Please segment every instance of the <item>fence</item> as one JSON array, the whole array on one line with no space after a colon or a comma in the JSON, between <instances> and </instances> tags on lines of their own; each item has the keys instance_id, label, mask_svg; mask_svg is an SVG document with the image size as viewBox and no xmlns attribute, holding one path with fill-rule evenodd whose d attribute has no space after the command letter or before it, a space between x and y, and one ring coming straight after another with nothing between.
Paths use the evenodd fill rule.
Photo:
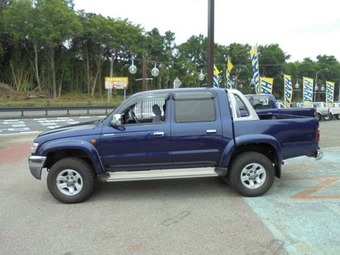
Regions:
<instances>
[{"instance_id":1,"label":"fence","mask_svg":"<svg viewBox=\"0 0 340 255\"><path fill-rule=\"evenodd\" d=\"M49 113L50 112L63 112L68 115L72 114L69 112L74 111L86 111L86 114L90 115L92 111L96 111L100 110L105 111L106 115L109 111L111 111L116 107L112 106L71 106L67 107L24 107L20 108L16 107L12 107L0 108L0 113L9 113L20 112L22 117L25 116L25 113L30 112L44 112L47 117Z\"/></svg>"}]
</instances>

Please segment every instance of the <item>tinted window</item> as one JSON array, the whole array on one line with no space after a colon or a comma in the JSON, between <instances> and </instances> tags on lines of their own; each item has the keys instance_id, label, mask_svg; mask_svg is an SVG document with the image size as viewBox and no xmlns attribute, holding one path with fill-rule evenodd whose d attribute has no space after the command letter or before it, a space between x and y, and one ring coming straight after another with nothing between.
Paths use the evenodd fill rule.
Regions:
<instances>
[{"instance_id":1,"label":"tinted window","mask_svg":"<svg viewBox=\"0 0 340 255\"><path fill-rule=\"evenodd\" d=\"M216 120L216 115L215 111L214 98L213 94L209 92L204 92L200 93L182 93L174 95L175 109L175 121L180 123L187 122L208 122Z\"/></svg>"}]
</instances>

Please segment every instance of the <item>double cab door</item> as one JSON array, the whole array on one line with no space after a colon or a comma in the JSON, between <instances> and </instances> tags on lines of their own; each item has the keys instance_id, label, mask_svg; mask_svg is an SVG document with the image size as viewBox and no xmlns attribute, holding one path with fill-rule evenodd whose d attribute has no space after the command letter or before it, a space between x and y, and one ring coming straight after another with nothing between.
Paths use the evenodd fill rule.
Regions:
<instances>
[{"instance_id":1,"label":"double cab door","mask_svg":"<svg viewBox=\"0 0 340 255\"><path fill-rule=\"evenodd\" d=\"M140 110L141 106L152 105L149 103L135 103L133 107L129 106L135 113L135 123L130 123L127 121L118 126L106 125L103 126L99 150L104 168L108 171L143 170L154 169L188 167L202 167L215 166L219 163L222 153L223 136L222 121L216 109L217 105L214 93L208 92L203 92L193 94L188 93L166 94L161 97L163 101L158 98L152 99L160 105L164 102L161 112L161 118L154 122L154 114L146 115L147 110ZM125 109L121 109L121 117L129 115L125 113ZM144 111L144 115L139 113Z\"/></svg>"}]
</instances>

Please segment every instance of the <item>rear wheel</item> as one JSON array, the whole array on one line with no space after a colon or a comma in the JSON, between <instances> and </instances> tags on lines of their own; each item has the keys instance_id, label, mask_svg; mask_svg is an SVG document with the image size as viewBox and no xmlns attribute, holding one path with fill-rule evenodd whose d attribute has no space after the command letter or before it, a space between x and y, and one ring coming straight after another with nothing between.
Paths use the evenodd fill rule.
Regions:
<instances>
[{"instance_id":1,"label":"rear wheel","mask_svg":"<svg viewBox=\"0 0 340 255\"><path fill-rule=\"evenodd\" d=\"M89 198L93 191L95 182L95 176L91 166L86 162L78 158L72 158L68 158L62 159L55 163L51 168L47 177L47 185L49 190L53 197L61 202L66 203L77 203L82 202Z\"/></svg>"},{"instance_id":2,"label":"rear wheel","mask_svg":"<svg viewBox=\"0 0 340 255\"><path fill-rule=\"evenodd\" d=\"M275 176L274 173L274 168L272 162L264 155L260 153L256 152L245 152L238 155L232 162L229 169L228 178L233 188L240 194L244 196L251 197L261 196L267 192L271 187L274 181Z\"/></svg>"},{"instance_id":3,"label":"rear wheel","mask_svg":"<svg viewBox=\"0 0 340 255\"><path fill-rule=\"evenodd\" d=\"M319 113L316 114L318 120L321 121L323 117L321 117L323 116Z\"/></svg>"}]
</instances>

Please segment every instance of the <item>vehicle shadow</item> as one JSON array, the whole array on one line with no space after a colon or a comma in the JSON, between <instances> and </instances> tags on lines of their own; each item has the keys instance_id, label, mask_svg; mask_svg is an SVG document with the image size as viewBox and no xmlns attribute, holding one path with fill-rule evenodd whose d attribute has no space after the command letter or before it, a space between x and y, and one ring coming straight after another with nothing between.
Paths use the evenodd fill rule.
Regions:
<instances>
[{"instance_id":1,"label":"vehicle shadow","mask_svg":"<svg viewBox=\"0 0 340 255\"><path fill-rule=\"evenodd\" d=\"M147 200L162 199L176 197L176 199L193 199L196 197L205 197L205 198L221 196L229 196L240 197L233 189L220 178L216 177L209 177L207 178L177 179L157 180L132 181L128 182L121 182L99 183L90 199L93 203L94 201L113 200L128 200L143 199Z\"/></svg>"}]
</instances>

